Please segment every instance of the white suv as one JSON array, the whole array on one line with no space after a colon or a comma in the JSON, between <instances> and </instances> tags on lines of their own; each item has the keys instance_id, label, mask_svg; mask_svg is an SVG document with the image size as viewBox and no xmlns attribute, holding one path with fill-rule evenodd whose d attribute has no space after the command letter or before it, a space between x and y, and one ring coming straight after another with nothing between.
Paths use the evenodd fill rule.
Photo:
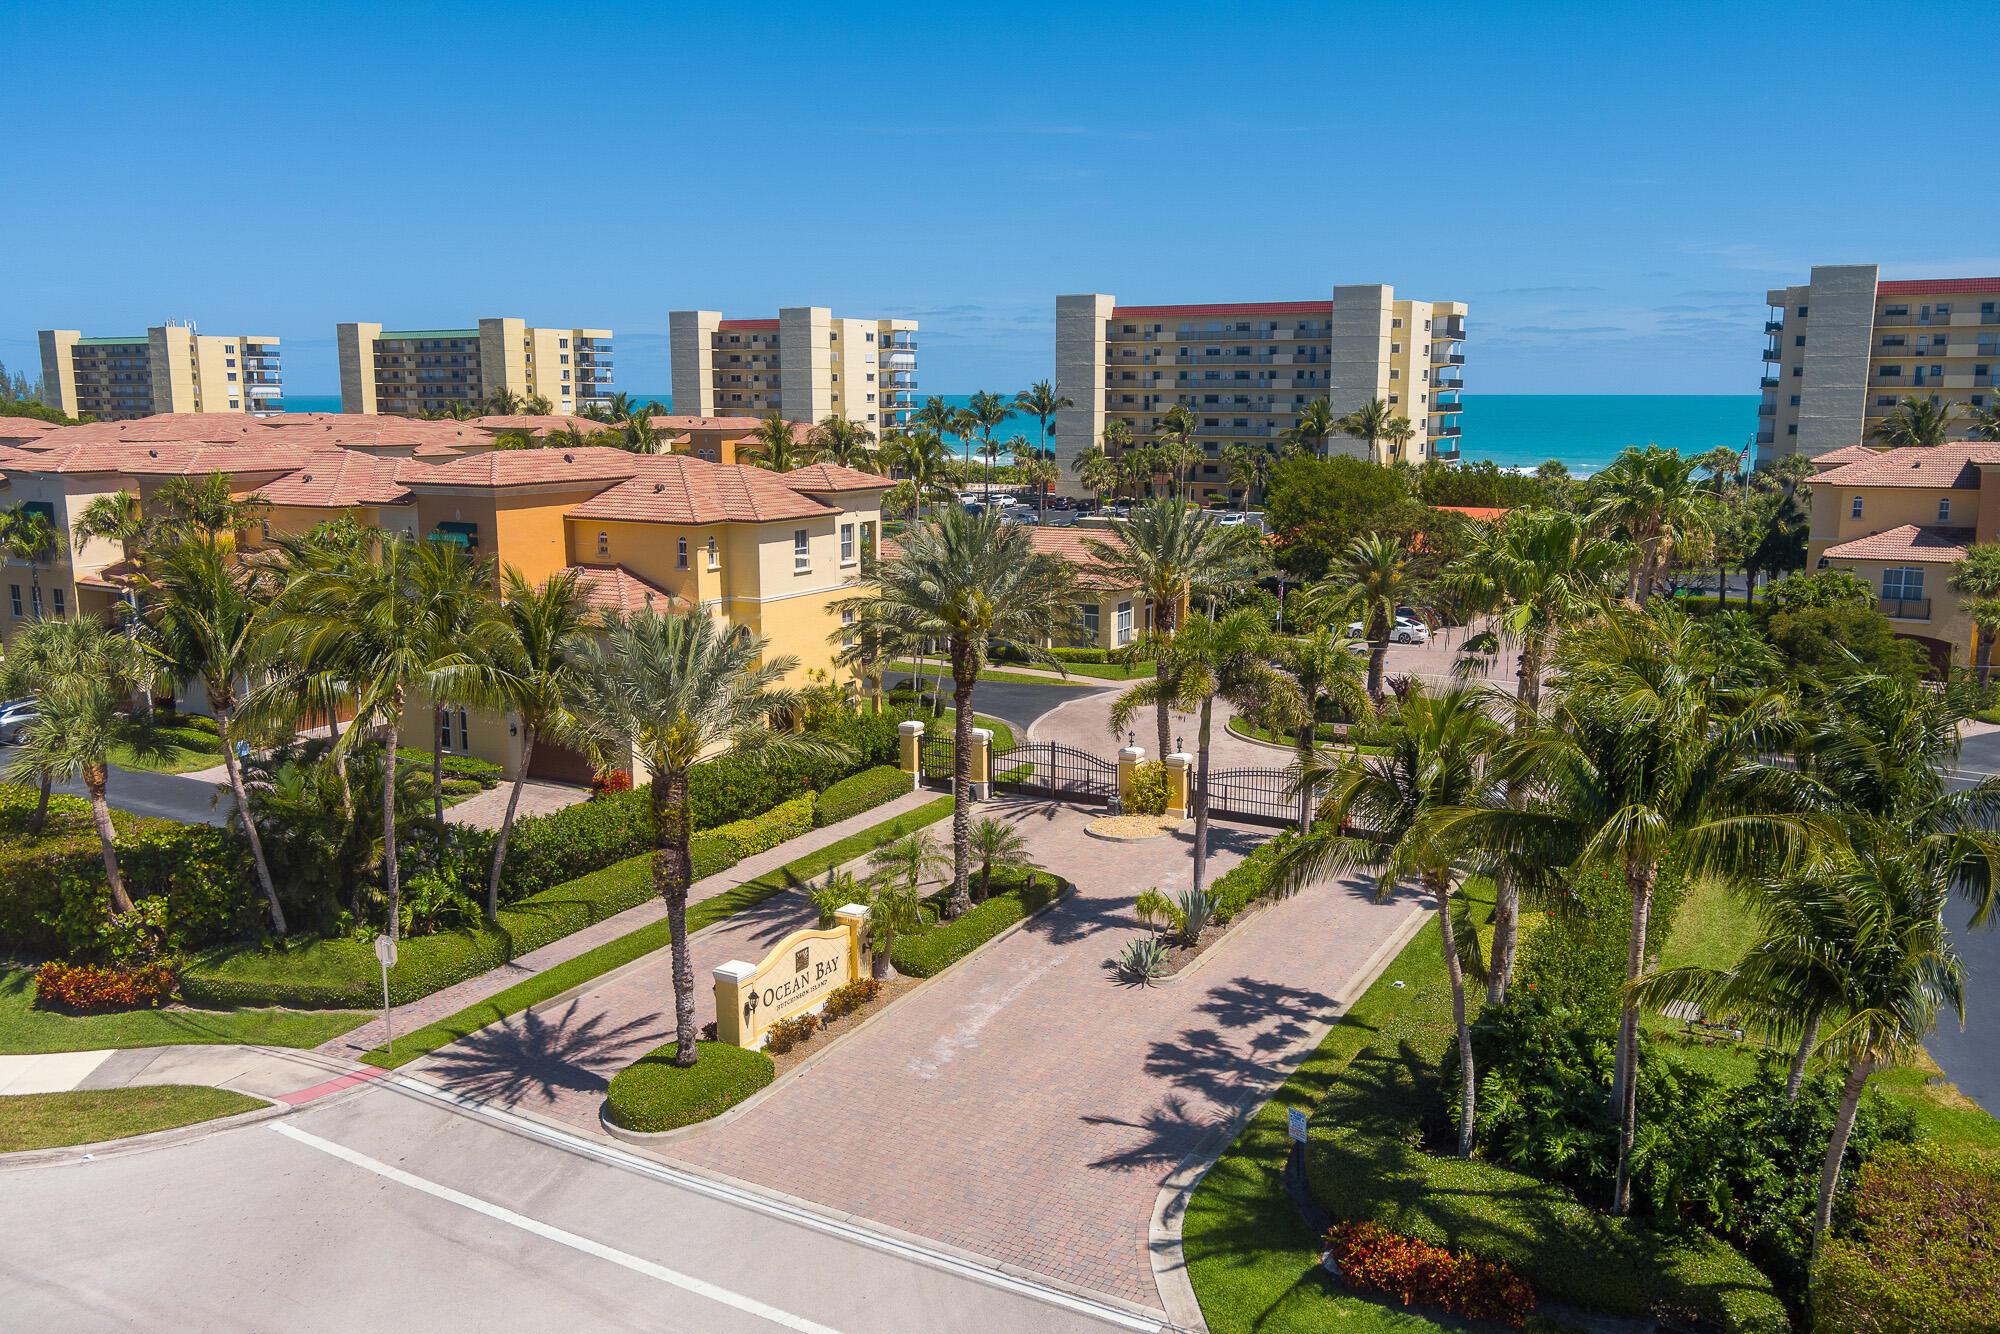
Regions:
<instances>
[{"instance_id":1,"label":"white suv","mask_svg":"<svg viewBox=\"0 0 2000 1334\"><path fill-rule=\"evenodd\" d=\"M1419 645L1427 644L1430 632L1427 625L1411 617L1399 615L1394 619L1389 637L1394 643ZM1349 638L1366 638L1367 627L1364 622L1356 621L1349 624L1347 631Z\"/></svg>"}]
</instances>

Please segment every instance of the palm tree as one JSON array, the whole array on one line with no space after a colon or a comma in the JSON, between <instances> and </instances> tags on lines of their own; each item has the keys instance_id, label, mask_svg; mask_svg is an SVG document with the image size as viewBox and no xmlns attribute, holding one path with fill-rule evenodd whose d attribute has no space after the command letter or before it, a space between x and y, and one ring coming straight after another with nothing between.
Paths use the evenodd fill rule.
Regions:
<instances>
[{"instance_id":1,"label":"palm tree","mask_svg":"<svg viewBox=\"0 0 2000 1334\"><path fill-rule=\"evenodd\" d=\"M960 414L960 426L969 424L972 431L976 431L983 445L990 447L993 442L993 432L1015 414L1015 404L1001 395L985 391L979 391L970 396L967 407ZM966 459L970 461L971 433L965 435L968 448Z\"/></svg>"},{"instance_id":2,"label":"palm tree","mask_svg":"<svg viewBox=\"0 0 2000 1334\"><path fill-rule=\"evenodd\" d=\"M1075 407L1074 401L1068 397L1057 393L1050 381L1040 380L1015 395L1014 406L1018 412L1036 418L1039 426L1038 448L1042 456L1050 457L1049 433L1050 423L1061 410Z\"/></svg>"},{"instance_id":3,"label":"palm tree","mask_svg":"<svg viewBox=\"0 0 2000 1334\"><path fill-rule=\"evenodd\" d=\"M1231 488L1240 488L1245 494L1244 505L1254 507L1269 475L1271 464L1271 455L1267 450L1255 449L1239 444L1233 444L1224 448L1221 458L1228 470L1228 478Z\"/></svg>"},{"instance_id":4,"label":"palm tree","mask_svg":"<svg viewBox=\"0 0 2000 1334\"><path fill-rule=\"evenodd\" d=\"M981 442L977 447L977 451L985 465L982 471L983 497L986 503L991 504L993 472L1006 448L1002 443L994 441L989 437Z\"/></svg>"},{"instance_id":5,"label":"palm tree","mask_svg":"<svg viewBox=\"0 0 2000 1334\"><path fill-rule=\"evenodd\" d=\"M111 750L130 730L118 709L128 694L152 687L150 660L131 639L113 632L99 619L84 617L36 623L25 632L39 641L31 651L41 663L39 717L27 728L15 764L15 773L41 781L82 779L98 836L114 914L128 912L134 907L121 876L107 794Z\"/></svg>"},{"instance_id":6,"label":"palm tree","mask_svg":"<svg viewBox=\"0 0 2000 1334\"><path fill-rule=\"evenodd\" d=\"M29 567L32 593L31 612L37 620L41 616L42 602L39 574L42 563L52 560L61 547L61 536L49 515L22 502L0 513L0 548L9 558L24 562Z\"/></svg>"},{"instance_id":7,"label":"palm tree","mask_svg":"<svg viewBox=\"0 0 2000 1334\"><path fill-rule=\"evenodd\" d=\"M1126 478L1127 455L1134 449L1133 426L1125 418L1113 417L1107 419L1098 442L1098 447L1117 470L1112 491Z\"/></svg>"},{"instance_id":8,"label":"palm tree","mask_svg":"<svg viewBox=\"0 0 2000 1334\"><path fill-rule=\"evenodd\" d=\"M1370 460L1377 459L1379 444L1388 434L1397 416L1385 401L1378 397L1369 399L1363 406L1338 418L1333 428L1341 433L1365 442Z\"/></svg>"},{"instance_id":9,"label":"palm tree","mask_svg":"<svg viewBox=\"0 0 2000 1334\"><path fill-rule=\"evenodd\" d=\"M1870 432L1870 438L1892 447L1933 447L1944 444L1948 440L1953 419L1958 415L1959 405L1948 401L1905 396L1894 410Z\"/></svg>"},{"instance_id":10,"label":"palm tree","mask_svg":"<svg viewBox=\"0 0 2000 1334\"><path fill-rule=\"evenodd\" d=\"M1966 555L1954 564L1947 578L1949 586L1966 599L1966 610L1973 618L1976 632L1975 679L1982 687L1990 681L1993 637L2000 632L2000 544L1977 543L1968 548Z\"/></svg>"},{"instance_id":11,"label":"palm tree","mask_svg":"<svg viewBox=\"0 0 2000 1334\"><path fill-rule=\"evenodd\" d=\"M814 427L809 437L815 462L824 462L868 472L877 472L874 447L875 435L866 426L833 413Z\"/></svg>"},{"instance_id":12,"label":"palm tree","mask_svg":"<svg viewBox=\"0 0 2000 1334\"><path fill-rule=\"evenodd\" d=\"M1476 1081L1464 975L1451 908L1454 872L1463 854L1477 844L1443 815L1500 801L1487 760L1502 735L1475 688L1457 684L1433 695L1417 684L1399 702L1380 733L1387 752L1376 756L1345 756L1332 764L1311 765L1299 775L1303 791L1328 781L1332 786L1317 821L1274 858L1273 886L1288 895L1328 875L1355 870L1371 871L1384 898L1402 881L1416 879L1433 897L1451 992L1460 1066L1459 1157L1471 1157L1475 1124ZM1351 827L1370 831L1366 838L1345 833Z\"/></svg>"},{"instance_id":13,"label":"palm tree","mask_svg":"<svg viewBox=\"0 0 2000 1334\"><path fill-rule=\"evenodd\" d=\"M1682 457L1677 451L1651 446L1626 448L1605 470L1592 479L1600 495L1588 518L1603 530L1622 532L1638 551L1631 571L1628 594L1644 606L1669 566L1677 544L1705 532L1710 521L1706 495L1694 475L1699 461Z\"/></svg>"},{"instance_id":14,"label":"palm tree","mask_svg":"<svg viewBox=\"0 0 2000 1334\"><path fill-rule=\"evenodd\" d=\"M1095 494L1101 507L1106 496L1117 490L1120 483L1120 471L1116 461L1100 447L1081 452L1073 462L1072 467L1084 487Z\"/></svg>"},{"instance_id":15,"label":"palm tree","mask_svg":"<svg viewBox=\"0 0 2000 1334\"><path fill-rule=\"evenodd\" d=\"M1204 883L1209 825L1207 792L1214 702L1220 696L1246 714L1288 713L1299 706L1288 680L1272 666L1273 638L1261 611L1243 607L1217 620L1204 616L1190 617L1161 653L1165 669L1153 679L1126 689L1113 704L1111 719L1114 730L1123 730L1136 710L1166 701L1176 709L1197 714L1197 766L1192 793L1194 829L1192 888L1200 892Z\"/></svg>"},{"instance_id":16,"label":"palm tree","mask_svg":"<svg viewBox=\"0 0 2000 1334\"><path fill-rule=\"evenodd\" d=\"M924 499L935 499L945 493L951 459L939 435L928 427L919 428L892 439L883 452L884 461L904 475L914 490L917 503L912 517L922 518Z\"/></svg>"},{"instance_id":17,"label":"palm tree","mask_svg":"<svg viewBox=\"0 0 2000 1334\"><path fill-rule=\"evenodd\" d=\"M1033 858L1026 840L1015 826L1003 820L987 817L972 825L970 833L970 849L972 856L980 865L978 899L990 897L993 871L997 868L1004 872L1030 869L1040 865Z\"/></svg>"},{"instance_id":18,"label":"palm tree","mask_svg":"<svg viewBox=\"0 0 2000 1334\"><path fill-rule=\"evenodd\" d=\"M835 604L891 643L940 642L947 646L954 686L955 727L953 841L954 870L949 912L955 917L969 908L970 763L973 740L973 689L994 642L1016 648L1031 660L1063 670L1045 644L1067 641L1078 618L1073 571L1066 562L1035 549L1028 527L1003 523L989 512L974 516L955 506L902 534L900 559L877 562L859 578L860 592Z\"/></svg>"},{"instance_id":19,"label":"palm tree","mask_svg":"<svg viewBox=\"0 0 2000 1334\"><path fill-rule=\"evenodd\" d=\"M537 392L525 395L521 401L520 409L523 414L534 416L545 416L553 413L553 402L546 396Z\"/></svg>"},{"instance_id":20,"label":"palm tree","mask_svg":"<svg viewBox=\"0 0 2000 1334\"><path fill-rule=\"evenodd\" d=\"M1325 608L1328 615L1354 614L1362 624L1362 632L1369 645L1367 688L1369 698L1379 707L1383 697L1385 661L1398 607L1407 603L1415 593L1415 580L1406 550L1400 538L1383 532L1358 538L1350 545L1343 562L1312 594L1312 600Z\"/></svg>"},{"instance_id":21,"label":"palm tree","mask_svg":"<svg viewBox=\"0 0 2000 1334\"><path fill-rule=\"evenodd\" d=\"M1372 703L1360 678L1360 662L1351 649L1356 642L1324 625L1305 635L1276 643L1276 664L1291 679L1297 702L1298 723L1295 732L1295 763L1301 773L1307 768L1317 748L1318 713L1322 702L1334 702L1351 716L1362 716L1372 711ZM1313 803L1311 787L1301 787L1299 825L1302 830L1310 824Z\"/></svg>"},{"instance_id":22,"label":"palm tree","mask_svg":"<svg viewBox=\"0 0 2000 1334\"><path fill-rule=\"evenodd\" d=\"M522 411L520 396L502 386L488 394L483 405L484 410L490 415L505 416L517 415Z\"/></svg>"},{"instance_id":23,"label":"palm tree","mask_svg":"<svg viewBox=\"0 0 2000 1334\"><path fill-rule=\"evenodd\" d=\"M128 557L144 531L139 499L135 492L122 490L97 496L80 511L71 525L70 540L79 553L89 541L99 538L119 543Z\"/></svg>"},{"instance_id":24,"label":"palm tree","mask_svg":"<svg viewBox=\"0 0 2000 1334\"><path fill-rule=\"evenodd\" d=\"M1399 415L1391 418L1382 431L1382 438L1391 445L1391 456L1409 462L1403 454L1404 448L1414 436L1415 430L1409 418Z\"/></svg>"},{"instance_id":25,"label":"palm tree","mask_svg":"<svg viewBox=\"0 0 2000 1334\"><path fill-rule=\"evenodd\" d=\"M791 425L779 412L775 410L762 419L753 433L748 462L778 473L787 472L805 464L807 456Z\"/></svg>"},{"instance_id":26,"label":"palm tree","mask_svg":"<svg viewBox=\"0 0 2000 1334\"><path fill-rule=\"evenodd\" d=\"M938 846L934 835L920 828L879 848L868 858L875 874L869 902L872 958L871 975L878 980L886 980L894 973L891 959L895 936L919 930L931 916L921 888L928 879L946 874L952 861Z\"/></svg>"},{"instance_id":27,"label":"palm tree","mask_svg":"<svg viewBox=\"0 0 2000 1334\"><path fill-rule=\"evenodd\" d=\"M148 551L148 580L152 590L144 644L175 681L200 680L215 723L228 782L275 935L285 937L287 928L257 824L252 815L238 750L237 714L242 684L261 672L272 603L266 590L257 589L251 568L231 561L221 547L195 539L154 544Z\"/></svg>"},{"instance_id":28,"label":"palm tree","mask_svg":"<svg viewBox=\"0 0 2000 1334\"><path fill-rule=\"evenodd\" d=\"M218 472L199 477L174 477L163 483L154 494L150 508L152 513L145 526L145 541L179 538L199 540L233 551L238 534L258 516L264 505L256 496L237 496L231 475Z\"/></svg>"},{"instance_id":29,"label":"palm tree","mask_svg":"<svg viewBox=\"0 0 2000 1334\"><path fill-rule=\"evenodd\" d=\"M497 921L500 885L510 837L537 743L543 739L563 744L580 738L585 730L577 711L583 698L595 619L578 573L560 570L539 585L532 585L511 565L504 571L504 596L496 618L492 657L476 684L478 702L505 710L519 719L522 750L493 850L486 903L486 920Z\"/></svg>"},{"instance_id":30,"label":"palm tree","mask_svg":"<svg viewBox=\"0 0 2000 1334\"><path fill-rule=\"evenodd\" d=\"M1564 868L1571 876L1598 869L1622 877L1631 901L1624 1003L1616 1051L1612 1103L1621 1125L1612 1209L1621 1215L1629 1206L1630 1161L1636 1128L1637 1000L1633 990L1648 966L1648 924L1661 863L1671 849L1683 849L1692 874L1739 875L1752 865L1782 870L1817 823L1797 813L1799 779L1768 760L1797 735L1791 706L1776 689L1737 693L1721 684L1721 664L1694 620L1670 605L1657 611L1616 608L1565 633L1554 654L1562 685L1552 720L1511 734L1495 767L1498 778L1530 794L1524 808L1502 802L1450 812L1444 824L1476 845L1525 864Z\"/></svg>"},{"instance_id":31,"label":"palm tree","mask_svg":"<svg viewBox=\"0 0 2000 1334\"><path fill-rule=\"evenodd\" d=\"M443 759L450 709L475 704L483 688L482 679L504 637L494 616L494 561L472 562L458 547L440 542L427 542L414 566L414 594L422 611L424 632L429 637L424 654L435 663L453 665L439 668L427 693L432 708L433 732L429 742L434 825L441 837L444 831Z\"/></svg>"},{"instance_id":32,"label":"palm tree","mask_svg":"<svg viewBox=\"0 0 2000 1334\"><path fill-rule=\"evenodd\" d=\"M613 443L634 453L653 454L662 452L663 438L654 424L655 413L651 404L644 407L631 408L620 422L621 438Z\"/></svg>"},{"instance_id":33,"label":"palm tree","mask_svg":"<svg viewBox=\"0 0 2000 1334\"><path fill-rule=\"evenodd\" d=\"M2000 400L1995 400L1979 406L1970 407L1968 413L1972 423L1968 434L1987 441L2000 441Z\"/></svg>"},{"instance_id":34,"label":"palm tree","mask_svg":"<svg viewBox=\"0 0 2000 1334\"><path fill-rule=\"evenodd\" d=\"M1168 476L1171 494L1178 496L1185 495L1187 478L1201 452L1194 439L1199 424L1196 415L1187 404L1176 402L1161 415L1156 432L1159 455Z\"/></svg>"},{"instance_id":35,"label":"palm tree","mask_svg":"<svg viewBox=\"0 0 2000 1334\"><path fill-rule=\"evenodd\" d=\"M1284 437L1287 443L1316 457L1323 456L1328 438L1337 431L1346 430L1335 417L1328 400L1323 397L1311 401L1301 408L1294 426L1288 429Z\"/></svg>"},{"instance_id":36,"label":"palm tree","mask_svg":"<svg viewBox=\"0 0 2000 1334\"><path fill-rule=\"evenodd\" d=\"M594 644L584 667L579 716L591 719L593 749L608 762L630 755L650 773L650 805L653 824L652 881L666 905L671 944L678 1067L692 1067L697 1061L693 971L690 958L686 909L692 873L689 771L699 760L720 752L762 757L832 754L837 748L817 737L776 729L772 719L799 706L796 694L780 685L799 665L794 657L765 655L766 643L741 626L724 628L706 610L664 614L648 608L631 616L607 615L602 642Z\"/></svg>"},{"instance_id":37,"label":"palm tree","mask_svg":"<svg viewBox=\"0 0 2000 1334\"><path fill-rule=\"evenodd\" d=\"M1178 499L1164 498L1136 506L1129 518L1112 520L1109 540L1086 536L1084 544L1109 584L1138 588L1153 610L1149 632L1131 649L1136 653L1141 645L1154 654L1156 687L1155 706L1159 757L1170 753L1172 691L1167 682L1171 668L1163 654L1197 594L1220 593L1242 582L1254 563L1255 538L1245 526L1225 527L1192 505Z\"/></svg>"}]
</instances>

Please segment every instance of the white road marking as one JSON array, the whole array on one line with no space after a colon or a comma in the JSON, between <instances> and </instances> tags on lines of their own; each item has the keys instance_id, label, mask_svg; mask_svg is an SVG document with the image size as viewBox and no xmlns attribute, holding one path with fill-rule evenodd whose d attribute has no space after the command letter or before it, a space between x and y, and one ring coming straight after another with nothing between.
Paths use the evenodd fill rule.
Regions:
<instances>
[{"instance_id":1,"label":"white road marking","mask_svg":"<svg viewBox=\"0 0 2000 1334\"><path fill-rule=\"evenodd\" d=\"M616 1249L410 1173L281 1121L269 1126L275 1132L382 1177L513 1226L521 1230L618 1265L801 1334L840 1334L833 1328L790 1313L747 1296Z\"/></svg>"}]
</instances>

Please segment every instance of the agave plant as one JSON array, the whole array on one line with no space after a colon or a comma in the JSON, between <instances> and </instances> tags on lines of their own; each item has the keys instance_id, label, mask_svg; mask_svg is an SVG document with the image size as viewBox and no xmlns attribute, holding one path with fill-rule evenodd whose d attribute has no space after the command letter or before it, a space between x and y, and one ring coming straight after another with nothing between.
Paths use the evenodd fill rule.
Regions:
<instances>
[{"instance_id":1,"label":"agave plant","mask_svg":"<svg viewBox=\"0 0 2000 1334\"><path fill-rule=\"evenodd\" d=\"M1116 972L1119 980L1128 985L1150 987L1167 975L1168 962L1165 948L1155 936L1146 935L1133 938L1120 953L1116 962Z\"/></svg>"},{"instance_id":2,"label":"agave plant","mask_svg":"<svg viewBox=\"0 0 2000 1334\"><path fill-rule=\"evenodd\" d=\"M1213 916L1213 903L1207 891L1200 889L1191 889L1180 894L1177 899L1176 928L1185 943L1192 945Z\"/></svg>"}]
</instances>

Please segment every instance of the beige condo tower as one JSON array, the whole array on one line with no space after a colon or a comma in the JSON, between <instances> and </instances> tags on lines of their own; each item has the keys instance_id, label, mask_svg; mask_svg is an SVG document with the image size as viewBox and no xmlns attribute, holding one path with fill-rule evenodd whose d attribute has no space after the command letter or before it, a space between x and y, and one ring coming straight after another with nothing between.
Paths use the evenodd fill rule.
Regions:
<instances>
[{"instance_id":1,"label":"beige condo tower","mask_svg":"<svg viewBox=\"0 0 2000 1334\"><path fill-rule=\"evenodd\" d=\"M412 416L461 404L477 408L501 389L520 397L541 394L555 413L579 413L608 403L612 378L612 331L604 329L534 327L517 318L482 318L475 327L387 331L378 323L342 323L336 326L343 412Z\"/></svg>"},{"instance_id":2,"label":"beige condo tower","mask_svg":"<svg viewBox=\"0 0 2000 1334\"><path fill-rule=\"evenodd\" d=\"M260 416L282 411L282 381L278 337L256 335L202 335L192 323L170 321L141 335L85 337L78 330L41 330L39 336L45 392L53 397L52 407L72 416L90 415L101 420L130 419L160 413L239 413Z\"/></svg>"},{"instance_id":3,"label":"beige condo tower","mask_svg":"<svg viewBox=\"0 0 2000 1334\"><path fill-rule=\"evenodd\" d=\"M791 421L817 423L834 414L859 423L883 436L906 428L915 405L917 324L914 320L836 317L825 307L782 308L777 319L724 319L718 311L693 310L669 312L673 407L675 414L704 417L764 415L775 410Z\"/></svg>"},{"instance_id":4,"label":"beige condo tower","mask_svg":"<svg viewBox=\"0 0 2000 1334\"><path fill-rule=\"evenodd\" d=\"M1466 308L1463 302L1398 299L1389 285L1335 286L1331 300L1123 306L1107 293L1058 296L1056 304L1057 391L1074 403L1056 417L1056 452L1064 494L1085 494L1071 467L1079 455L1101 444L1107 420L1123 418L1138 445L1155 442L1162 415L1178 403L1196 414L1196 440L1206 456L1191 478L1198 494L1244 499L1231 485L1220 453L1231 444L1276 451L1306 404L1324 397L1338 418L1378 397L1412 426L1408 442L1378 442L1378 462L1457 459ZM1336 434L1327 441L1328 452L1363 454L1364 441Z\"/></svg>"}]
</instances>

